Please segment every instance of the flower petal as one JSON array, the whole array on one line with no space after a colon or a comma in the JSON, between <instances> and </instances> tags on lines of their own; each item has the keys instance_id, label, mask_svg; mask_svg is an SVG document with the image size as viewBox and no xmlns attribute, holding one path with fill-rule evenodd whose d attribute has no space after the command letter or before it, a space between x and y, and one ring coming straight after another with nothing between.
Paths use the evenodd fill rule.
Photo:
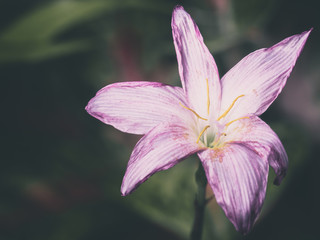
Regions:
<instances>
[{"instance_id":1,"label":"flower petal","mask_svg":"<svg viewBox=\"0 0 320 240\"><path fill-rule=\"evenodd\" d=\"M229 116L234 119L249 114L261 115L279 95L283 88L309 35L311 30L292 36L267 49L260 49L250 54L244 58L227 73L221 80L222 86L222 91L221 114L225 111L238 96L245 95L244 97L239 98L230 112Z\"/></svg>"},{"instance_id":2,"label":"flower petal","mask_svg":"<svg viewBox=\"0 0 320 240\"><path fill-rule=\"evenodd\" d=\"M121 190L122 195L127 195L129 194L156 172L170 168L186 157L194 153L199 150L199 146L196 143L196 137L184 126L178 123L176 124L162 123L146 134L136 145L129 160L126 172L122 183Z\"/></svg>"},{"instance_id":3,"label":"flower petal","mask_svg":"<svg viewBox=\"0 0 320 240\"><path fill-rule=\"evenodd\" d=\"M248 119L242 119L231 124L228 128L227 135L224 141L235 143L242 143L253 150L262 157L268 160L269 163L274 170L277 176L275 180L274 179L274 184L279 185L284 177L285 177L288 166L288 158L285 150L280 140L274 131L263 121L259 117L253 116Z\"/></svg>"},{"instance_id":4,"label":"flower petal","mask_svg":"<svg viewBox=\"0 0 320 240\"><path fill-rule=\"evenodd\" d=\"M186 104L183 90L178 87L174 87L154 82L122 82L109 85L99 91L94 98L91 99L86 108L88 113L105 123L113 126L121 131L136 134L144 134L160 123L171 120L177 119L180 121L192 119L189 111L184 109L179 103Z\"/></svg>"},{"instance_id":5,"label":"flower petal","mask_svg":"<svg viewBox=\"0 0 320 240\"><path fill-rule=\"evenodd\" d=\"M217 113L217 108L220 104L221 92L220 82L216 64L212 56L203 41L200 31L188 13L184 11L183 7L178 6L173 10L172 23L172 31L179 68L179 72L183 87L189 100L190 108L194 108L195 111L202 116L208 116L208 99L207 88L209 88L210 106L210 113L215 114ZM208 78L208 86L207 84L207 80Z\"/></svg>"},{"instance_id":6,"label":"flower petal","mask_svg":"<svg viewBox=\"0 0 320 240\"><path fill-rule=\"evenodd\" d=\"M244 234L249 232L257 218L261 210L265 197L268 173L268 163L255 152L241 144L229 144L221 149L209 149L202 152L198 153L204 167L208 181L214 193L217 202L223 209L227 217L234 225L237 230Z\"/></svg>"}]
</instances>

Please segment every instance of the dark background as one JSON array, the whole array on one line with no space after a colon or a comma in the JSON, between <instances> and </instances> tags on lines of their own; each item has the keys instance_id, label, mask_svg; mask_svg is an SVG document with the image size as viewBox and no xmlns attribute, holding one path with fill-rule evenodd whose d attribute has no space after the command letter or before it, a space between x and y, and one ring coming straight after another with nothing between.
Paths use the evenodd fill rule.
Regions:
<instances>
[{"instance_id":1,"label":"dark background","mask_svg":"<svg viewBox=\"0 0 320 240\"><path fill-rule=\"evenodd\" d=\"M175 85L180 85L170 26L172 9L177 4L183 5L196 21L209 48L216 60L221 76L244 56L257 49L271 46L286 37L314 28L284 90L276 101L262 117L279 135L288 153L290 164L287 176L279 188L271 184L274 173L271 169L266 201L259 219L251 233L244 237L237 233L213 199L207 207L203 239L300 239L313 240L320 239L319 229L320 131L320 38L319 29L320 17L318 0L189 0L184 1L162 0L68 0L46 0L10 1L0 1L0 68L1 90L1 142L0 195L0 239L50 240L119 239L184 239L188 237L193 217L193 202L195 191L194 175L198 162L197 157L191 157L170 170L156 174L129 197L120 197L120 186L130 154L139 137L120 132L89 116L84 109L87 103L99 89L113 82L138 80L157 81Z\"/></svg>"}]
</instances>

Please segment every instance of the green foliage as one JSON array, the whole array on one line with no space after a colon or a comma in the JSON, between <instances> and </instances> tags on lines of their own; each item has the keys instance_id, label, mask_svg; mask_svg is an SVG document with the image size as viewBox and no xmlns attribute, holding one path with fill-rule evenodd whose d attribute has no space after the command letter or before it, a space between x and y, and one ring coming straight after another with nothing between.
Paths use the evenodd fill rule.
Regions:
<instances>
[{"instance_id":1,"label":"green foliage","mask_svg":"<svg viewBox=\"0 0 320 240\"><path fill-rule=\"evenodd\" d=\"M106 7L105 3L101 1L90 2L58 1L42 6L23 17L22 17L3 32L0 37L0 49L1 53L0 57L0 61L17 61L36 60L68 53L84 49L88 47L88 41L84 40L70 40L66 42L58 42L56 38L63 32L72 26L80 22L91 18L103 13Z\"/></svg>"},{"instance_id":2,"label":"green foliage","mask_svg":"<svg viewBox=\"0 0 320 240\"><path fill-rule=\"evenodd\" d=\"M146 9L156 11L163 11L163 4L158 4L154 1L138 0L126 0L120 1L114 0L102 1L104 0L78 1L54 1L51 3L40 6L36 9L22 17L10 26L8 26L6 30L0 34L0 62L23 61L38 61L47 58L53 57L87 49L91 46L90 37L86 37L82 39L67 40L59 39L63 33L80 24L94 19L100 16L122 8L127 8Z\"/></svg>"}]
</instances>

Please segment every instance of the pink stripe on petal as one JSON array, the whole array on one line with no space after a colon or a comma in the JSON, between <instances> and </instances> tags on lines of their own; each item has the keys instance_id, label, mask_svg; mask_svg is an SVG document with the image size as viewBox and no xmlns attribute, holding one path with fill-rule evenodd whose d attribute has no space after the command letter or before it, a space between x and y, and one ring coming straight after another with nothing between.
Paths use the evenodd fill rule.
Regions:
<instances>
[{"instance_id":1,"label":"pink stripe on petal","mask_svg":"<svg viewBox=\"0 0 320 240\"><path fill-rule=\"evenodd\" d=\"M234 106L226 118L226 122L231 118L235 119L242 116L249 114L261 115L270 105L275 100L282 90L310 33L311 30L292 36L267 49L261 49L254 52L245 57L226 74L222 79L222 91L221 114L225 111L236 98L241 95L246 95L243 97L239 98Z\"/></svg>"},{"instance_id":2,"label":"pink stripe on petal","mask_svg":"<svg viewBox=\"0 0 320 240\"><path fill-rule=\"evenodd\" d=\"M255 152L248 148L240 144L229 144L222 148L217 150L209 149L202 152L198 153L204 167L208 181L214 193L217 202L223 209L227 217L233 224L237 230L244 234L249 232L260 213L265 197L268 173L268 163Z\"/></svg>"},{"instance_id":3,"label":"pink stripe on petal","mask_svg":"<svg viewBox=\"0 0 320 240\"><path fill-rule=\"evenodd\" d=\"M184 121L193 120L190 112L182 107L179 103L186 104L183 90L178 87L174 87L154 82L121 82L109 85L99 91L94 98L91 99L86 108L88 113L105 123L113 126L121 131L136 134L144 134L162 122L170 121L171 120Z\"/></svg>"},{"instance_id":4,"label":"pink stripe on petal","mask_svg":"<svg viewBox=\"0 0 320 240\"><path fill-rule=\"evenodd\" d=\"M263 121L259 117L253 116L248 119L244 119L237 121L233 123L228 127L228 131L227 136L225 139L226 142L239 143L245 144L248 147L255 151L263 158L267 159L269 163L274 170L277 176L275 180L274 179L274 184L279 185L286 174L288 166L288 158L285 150L280 140L275 132Z\"/></svg>"},{"instance_id":5,"label":"pink stripe on petal","mask_svg":"<svg viewBox=\"0 0 320 240\"><path fill-rule=\"evenodd\" d=\"M122 182L121 191L122 195L128 195L151 176L158 171L165 170L172 167L186 157L198 151L200 147L196 143L196 137L189 133L189 130L184 126L178 123L176 124L162 123L146 134L136 145L129 160L126 172Z\"/></svg>"},{"instance_id":6,"label":"pink stripe on petal","mask_svg":"<svg viewBox=\"0 0 320 240\"><path fill-rule=\"evenodd\" d=\"M211 54L204 43L200 31L188 13L184 11L183 7L178 6L173 10L172 21L172 32L179 68L179 72L183 87L187 94L190 106L192 108L200 115L204 117L208 116L207 107L207 79L208 79L210 102L210 114L217 114L217 110L220 104L221 94L220 80L216 64Z\"/></svg>"}]
</instances>

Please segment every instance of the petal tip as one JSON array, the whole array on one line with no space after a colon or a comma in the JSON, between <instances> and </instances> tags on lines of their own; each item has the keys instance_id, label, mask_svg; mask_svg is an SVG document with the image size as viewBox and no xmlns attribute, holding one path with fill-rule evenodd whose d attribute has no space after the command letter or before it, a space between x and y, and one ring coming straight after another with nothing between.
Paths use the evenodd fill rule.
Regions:
<instances>
[{"instance_id":1,"label":"petal tip","mask_svg":"<svg viewBox=\"0 0 320 240\"><path fill-rule=\"evenodd\" d=\"M300 54L300 53L302 50L310 34L313 29L313 28L308 29L310 30L305 31L300 34L299 34L295 36L299 36L300 38L301 46L299 54Z\"/></svg>"},{"instance_id":2,"label":"petal tip","mask_svg":"<svg viewBox=\"0 0 320 240\"><path fill-rule=\"evenodd\" d=\"M90 115L90 102L86 105L85 109Z\"/></svg>"},{"instance_id":3,"label":"petal tip","mask_svg":"<svg viewBox=\"0 0 320 240\"><path fill-rule=\"evenodd\" d=\"M282 171L284 172L279 173L277 177L274 179L273 184L277 186L279 186L286 175L286 171Z\"/></svg>"},{"instance_id":4,"label":"petal tip","mask_svg":"<svg viewBox=\"0 0 320 240\"><path fill-rule=\"evenodd\" d=\"M92 116L93 116L94 113L93 112L92 99L88 102L88 103L85 108L86 112Z\"/></svg>"},{"instance_id":5,"label":"petal tip","mask_svg":"<svg viewBox=\"0 0 320 240\"><path fill-rule=\"evenodd\" d=\"M127 173L126 173L123 179L120 192L121 192L121 196L127 196L134 192L141 184L147 180L150 176L148 176L142 179L143 180L136 181L132 180L129 182L126 177Z\"/></svg>"},{"instance_id":6,"label":"petal tip","mask_svg":"<svg viewBox=\"0 0 320 240\"><path fill-rule=\"evenodd\" d=\"M312 27L307 31L306 31L308 34L312 33L310 32L313 31L313 27Z\"/></svg>"},{"instance_id":7,"label":"petal tip","mask_svg":"<svg viewBox=\"0 0 320 240\"><path fill-rule=\"evenodd\" d=\"M85 109L89 115L90 115L102 121L103 117L103 114L96 111L95 110L94 103L93 105L94 99L95 98L91 99L85 108Z\"/></svg>"},{"instance_id":8,"label":"petal tip","mask_svg":"<svg viewBox=\"0 0 320 240\"><path fill-rule=\"evenodd\" d=\"M173 12L180 11L178 10L183 10L184 12L184 10L183 6L179 5L176 5L174 8Z\"/></svg>"},{"instance_id":9,"label":"petal tip","mask_svg":"<svg viewBox=\"0 0 320 240\"><path fill-rule=\"evenodd\" d=\"M300 35L302 35L305 39L306 40L309 36L313 29L313 27L310 28L310 29L301 33Z\"/></svg>"},{"instance_id":10,"label":"petal tip","mask_svg":"<svg viewBox=\"0 0 320 240\"><path fill-rule=\"evenodd\" d=\"M121 189L120 193L121 191L121 196L125 197L125 196L129 195L129 193Z\"/></svg>"},{"instance_id":11,"label":"petal tip","mask_svg":"<svg viewBox=\"0 0 320 240\"><path fill-rule=\"evenodd\" d=\"M173 28L178 25L183 21L183 19L187 18L191 18L187 12L186 12L182 6L178 5L174 7L172 15L172 19L171 23L172 27Z\"/></svg>"},{"instance_id":12,"label":"petal tip","mask_svg":"<svg viewBox=\"0 0 320 240\"><path fill-rule=\"evenodd\" d=\"M121 189L120 190L121 196L125 196L129 195L132 191L130 191L127 187L126 185L125 187L124 180L121 186Z\"/></svg>"}]
</instances>

